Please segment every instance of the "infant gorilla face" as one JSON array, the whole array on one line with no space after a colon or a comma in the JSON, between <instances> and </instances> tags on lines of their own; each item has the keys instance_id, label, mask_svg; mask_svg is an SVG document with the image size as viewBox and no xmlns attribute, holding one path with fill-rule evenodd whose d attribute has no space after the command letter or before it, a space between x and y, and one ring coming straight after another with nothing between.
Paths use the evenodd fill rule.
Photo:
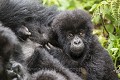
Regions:
<instances>
[{"instance_id":1,"label":"infant gorilla face","mask_svg":"<svg viewBox=\"0 0 120 80\"><path fill-rule=\"evenodd\" d=\"M83 52L81 51L83 51L85 46L84 45L83 40L82 40L84 36L84 33L81 32L77 34L70 33L69 32L67 36L67 40L69 43L69 47L70 45L69 50L72 51L70 52L75 54L73 55L79 56L77 55L81 55L79 54Z\"/></svg>"},{"instance_id":2,"label":"infant gorilla face","mask_svg":"<svg viewBox=\"0 0 120 80\"><path fill-rule=\"evenodd\" d=\"M88 49L85 47L89 46L89 39L91 35L92 27L91 18L90 20L89 14L84 11L80 10L76 10L72 11L66 11L62 12L58 15L57 15L53 21L52 26L58 37L58 41L61 46L62 47L64 52L72 57L74 57L76 59L77 57L81 57L84 53L85 49Z\"/></svg>"},{"instance_id":3,"label":"infant gorilla face","mask_svg":"<svg viewBox=\"0 0 120 80\"><path fill-rule=\"evenodd\" d=\"M86 33L84 32L87 32L83 29L79 29L81 28L77 29L73 27L70 28L72 29L69 29L65 30L67 29L62 30L60 34L58 34L62 37L58 37L59 39L60 44L64 44L62 45L64 50L64 51L72 57L78 57L83 54L81 53L83 52L85 48L87 38L86 40ZM62 41L63 38L64 41Z\"/></svg>"}]
</instances>

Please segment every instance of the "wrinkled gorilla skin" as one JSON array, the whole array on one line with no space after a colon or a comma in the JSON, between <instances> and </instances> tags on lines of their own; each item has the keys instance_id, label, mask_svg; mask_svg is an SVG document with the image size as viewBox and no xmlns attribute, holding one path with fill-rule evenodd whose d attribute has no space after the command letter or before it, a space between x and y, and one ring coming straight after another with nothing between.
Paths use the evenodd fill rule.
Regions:
<instances>
[{"instance_id":1,"label":"wrinkled gorilla skin","mask_svg":"<svg viewBox=\"0 0 120 80\"><path fill-rule=\"evenodd\" d=\"M51 55L52 55L56 58L67 68L68 68L75 73L76 73L79 75L81 75L81 71L80 69L81 67L85 69L87 72L87 80L118 80L116 73L114 72L114 68L112 60L108 54L108 52L102 47L98 41L98 39L92 34L92 30L93 26L89 15L87 12L80 10L76 10L72 11L66 11L62 12L55 17L52 24L53 29L56 34L58 38L58 42L60 46L60 48L56 48L50 45L47 46L52 49L48 49Z\"/></svg>"},{"instance_id":2,"label":"wrinkled gorilla skin","mask_svg":"<svg viewBox=\"0 0 120 80\"><path fill-rule=\"evenodd\" d=\"M6 71L6 67L9 61L10 57L13 53L14 46L19 42L16 41L18 41L15 35L10 29L6 28L1 24L3 23L0 23L0 80L8 80L8 76Z\"/></svg>"}]
</instances>

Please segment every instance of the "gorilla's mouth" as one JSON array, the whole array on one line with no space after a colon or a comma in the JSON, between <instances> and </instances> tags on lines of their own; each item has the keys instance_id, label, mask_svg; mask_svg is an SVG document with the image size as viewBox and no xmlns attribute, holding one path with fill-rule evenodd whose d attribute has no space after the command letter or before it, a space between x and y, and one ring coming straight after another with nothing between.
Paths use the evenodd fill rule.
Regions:
<instances>
[{"instance_id":1,"label":"gorilla's mouth","mask_svg":"<svg viewBox=\"0 0 120 80\"><path fill-rule=\"evenodd\" d=\"M80 56L84 49L83 47L79 48L71 48L70 50L72 55L76 56Z\"/></svg>"},{"instance_id":2,"label":"gorilla's mouth","mask_svg":"<svg viewBox=\"0 0 120 80\"><path fill-rule=\"evenodd\" d=\"M71 49L71 53L72 52L76 54L78 54L82 53L83 49Z\"/></svg>"},{"instance_id":3,"label":"gorilla's mouth","mask_svg":"<svg viewBox=\"0 0 120 80\"><path fill-rule=\"evenodd\" d=\"M69 55L70 55L71 58L75 60L80 59L80 56L81 58L83 54L81 53L84 51L71 51Z\"/></svg>"},{"instance_id":4,"label":"gorilla's mouth","mask_svg":"<svg viewBox=\"0 0 120 80\"><path fill-rule=\"evenodd\" d=\"M81 44L76 46L74 45L75 46L71 45L70 50L72 55L76 56L80 56L83 51L85 46L83 45L85 44Z\"/></svg>"}]
</instances>

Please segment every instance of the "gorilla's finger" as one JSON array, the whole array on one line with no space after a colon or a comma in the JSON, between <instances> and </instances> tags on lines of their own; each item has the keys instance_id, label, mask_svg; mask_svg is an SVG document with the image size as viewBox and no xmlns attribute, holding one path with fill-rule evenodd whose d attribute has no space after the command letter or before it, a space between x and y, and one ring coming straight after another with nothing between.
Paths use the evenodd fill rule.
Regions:
<instances>
[{"instance_id":1,"label":"gorilla's finger","mask_svg":"<svg viewBox=\"0 0 120 80\"><path fill-rule=\"evenodd\" d=\"M23 30L22 28L23 32L25 30L24 34L25 32L25 36L26 35L30 36L31 34L31 33L28 29L27 27L23 26Z\"/></svg>"},{"instance_id":2,"label":"gorilla's finger","mask_svg":"<svg viewBox=\"0 0 120 80\"><path fill-rule=\"evenodd\" d=\"M50 50L50 48L46 43L45 48L48 50Z\"/></svg>"},{"instance_id":3,"label":"gorilla's finger","mask_svg":"<svg viewBox=\"0 0 120 80\"><path fill-rule=\"evenodd\" d=\"M48 45L51 49L55 49L55 48L52 44L48 43Z\"/></svg>"},{"instance_id":4,"label":"gorilla's finger","mask_svg":"<svg viewBox=\"0 0 120 80\"><path fill-rule=\"evenodd\" d=\"M17 76L17 74L12 70L7 70L7 72L8 76L12 78L13 77Z\"/></svg>"}]
</instances>

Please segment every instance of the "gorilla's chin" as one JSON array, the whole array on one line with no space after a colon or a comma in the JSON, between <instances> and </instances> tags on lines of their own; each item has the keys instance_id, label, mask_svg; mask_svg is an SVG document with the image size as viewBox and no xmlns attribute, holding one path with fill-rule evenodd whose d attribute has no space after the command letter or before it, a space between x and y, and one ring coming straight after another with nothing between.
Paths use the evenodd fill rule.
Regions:
<instances>
[{"instance_id":1,"label":"gorilla's chin","mask_svg":"<svg viewBox=\"0 0 120 80\"><path fill-rule=\"evenodd\" d=\"M81 53L82 55L83 49L78 49L80 50L71 50L71 54L70 52L71 57L80 57Z\"/></svg>"},{"instance_id":2,"label":"gorilla's chin","mask_svg":"<svg viewBox=\"0 0 120 80\"><path fill-rule=\"evenodd\" d=\"M72 56L76 56L76 57L80 56L84 49L84 44L81 46L74 46L70 47L70 51Z\"/></svg>"},{"instance_id":3,"label":"gorilla's chin","mask_svg":"<svg viewBox=\"0 0 120 80\"><path fill-rule=\"evenodd\" d=\"M69 52L70 57L74 59L75 60L79 59L82 55L84 48L80 49L70 49L70 54Z\"/></svg>"}]
</instances>

